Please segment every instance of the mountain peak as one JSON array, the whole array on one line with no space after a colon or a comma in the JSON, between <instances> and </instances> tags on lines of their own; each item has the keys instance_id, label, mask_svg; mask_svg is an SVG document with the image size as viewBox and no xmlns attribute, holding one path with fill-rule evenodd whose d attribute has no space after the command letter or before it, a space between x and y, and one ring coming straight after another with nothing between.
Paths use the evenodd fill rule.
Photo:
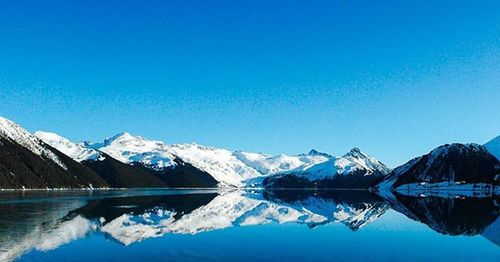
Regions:
<instances>
[{"instance_id":1,"label":"mountain peak","mask_svg":"<svg viewBox=\"0 0 500 262\"><path fill-rule=\"evenodd\" d=\"M147 166L152 167L157 170L161 170L175 165L173 160L175 157L169 152L166 151L167 145L160 141L149 140L139 136L135 136L127 132L123 132L106 139L101 143L93 143L85 142L86 147L101 151L109 155L119 161L128 164L139 162Z\"/></svg>"},{"instance_id":2,"label":"mountain peak","mask_svg":"<svg viewBox=\"0 0 500 262\"><path fill-rule=\"evenodd\" d=\"M363 153L358 147L354 147L347 153L342 157L349 157L360 158L365 159L370 158L367 154Z\"/></svg>"},{"instance_id":3,"label":"mountain peak","mask_svg":"<svg viewBox=\"0 0 500 262\"><path fill-rule=\"evenodd\" d=\"M139 139L142 137L132 135L128 132L121 132L109 138L105 139L105 141L109 141L109 143L112 143L113 141L120 140L132 140Z\"/></svg>"},{"instance_id":4,"label":"mountain peak","mask_svg":"<svg viewBox=\"0 0 500 262\"><path fill-rule=\"evenodd\" d=\"M350 150L352 152L356 152L360 153L362 151L357 147L355 147Z\"/></svg>"},{"instance_id":5,"label":"mountain peak","mask_svg":"<svg viewBox=\"0 0 500 262\"><path fill-rule=\"evenodd\" d=\"M329 158L333 157L332 156L332 155L322 152L320 152L315 149L311 149L307 155L314 156L321 156Z\"/></svg>"},{"instance_id":6,"label":"mountain peak","mask_svg":"<svg viewBox=\"0 0 500 262\"><path fill-rule=\"evenodd\" d=\"M346 158L351 160L370 170L376 170L381 172L385 174L389 173L392 170L389 168L384 164L378 160L371 156L362 152L358 147L353 147L349 152L342 156L342 158Z\"/></svg>"}]
</instances>

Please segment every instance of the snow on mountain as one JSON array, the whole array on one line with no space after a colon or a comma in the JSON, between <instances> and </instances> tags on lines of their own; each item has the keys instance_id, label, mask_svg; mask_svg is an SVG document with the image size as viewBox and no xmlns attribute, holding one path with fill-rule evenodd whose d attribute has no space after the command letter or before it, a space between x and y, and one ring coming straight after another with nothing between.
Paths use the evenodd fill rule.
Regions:
<instances>
[{"instance_id":1,"label":"snow on mountain","mask_svg":"<svg viewBox=\"0 0 500 262\"><path fill-rule=\"evenodd\" d=\"M168 145L160 141L152 141L138 136L134 136L128 133L122 133L104 141L103 143L86 143L85 146L91 148L99 150L122 162L127 163L138 162L157 170L174 167L175 165L174 159L178 158L209 174L220 183L220 186L241 187L245 186L245 181L268 176L280 172L296 168L303 165L309 165L328 160L324 155L307 155L291 156L283 155L273 156L257 153L250 153L238 151L234 151L199 145L194 143L190 144L176 144Z\"/></svg>"},{"instance_id":2,"label":"snow on mountain","mask_svg":"<svg viewBox=\"0 0 500 262\"><path fill-rule=\"evenodd\" d=\"M325 161L299 166L299 167L283 173L284 174L293 174L307 179L311 181L325 179L338 175L347 175L357 171L366 171L366 175L370 175L378 172L382 174L386 174L390 172L389 168L374 158L362 152L357 148L353 148L350 152L341 157L337 157L333 156Z\"/></svg>"},{"instance_id":3,"label":"snow on mountain","mask_svg":"<svg viewBox=\"0 0 500 262\"><path fill-rule=\"evenodd\" d=\"M60 136L54 133L40 131L36 131L34 136L36 136L47 144L53 147L76 161L81 162L87 160L97 160L102 158L102 157L99 151L87 148L80 144L76 144L63 137Z\"/></svg>"},{"instance_id":4,"label":"snow on mountain","mask_svg":"<svg viewBox=\"0 0 500 262\"><path fill-rule=\"evenodd\" d=\"M239 187L244 186L244 182L245 180L261 176L263 175L234 156L233 152L228 150L204 146L196 144L175 144L168 147L169 152L196 167L208 173L221 183L221 186L232 186Z\"/></svg>"},{"instance_id":5,"label":"snow on mountain","mask_svg":"<svg viewBox=\"0 0 500 262\"><path fill-rule=\"evenodd\" d=\"M412 159L402 166L398 167L379 184L376 187L379 192L382 192L398 188L406 190L420 190L441 189L446 188L450 190L454 189L477 188L485 188L481 184L491 184L498 180L498 160L487 151L485 147L475 144L446 144L435 149L425 155ZM469 186L476 184L477 187Z\"/></svg>"},{"instance_id":6,"label":"snow on mountain","mask_svg":"<svg viewBox=\"0 0 500 262\"><path fill-rule=\"evenodd\" d=\"M118 161L129 164L131 163L138 162L144 165L152 168L156 170L160 170L176 165L173 161L174 157L168 150L167 145L160 141L152 141L139 136L134 136L126 132L107 139L102 143L91 143L85 142L84 147L101 151L109 155Z\"/></svg>"},{"instance_id":7,"label":"snow on mountain","mask_svg":"<svg viewBox=\"0 0 500 262\"><path fill-rule=\"evenodd\" d=\"M500 160L500 136L497 136L497 137L493 139L485 144L484 145L488 151L492 154L498 159Z\"/></svg>"},{"instance_id":8,"label":"snow on mountain","mask_svg":"<svg viewBox=\"0 0 500 262\"><path fill-rule=\"evenodd\" d=\"M232 154L242 162L256 170L262 174L272 174L286 171L294 169L304 165L310 165L326 161L328 158L323 155L305 155L291 156L282 154L275 156L259 153L250 153L237 151Z\"/></svg>"},{"instance_id":9,"label":"snow on mountain","mask_svg":"<svg viewBox=\"0 0 500 262\"><path fill-rule=\"evenodd\" d=\"M40 139L15 123L7 119L0 117L0 136L1 136L22 146L26 148L35 154L44 158L48 159L52 161L67 171L67 168L57 156L57 155L44 145L44 143Z\"/></svg>"},{"instance_id":10,"label":"snow on mountain","mask_svg":"<svg viewBox=\"0 0 500 262\"><path fill-rule=\"evenodd\" d=\"M363 167L368 170L371 170L371 172L375 172L377 171L382 173L387 174L391 172L391 169L381 162L373 157L370 156L360 151L360 149L355 147L343 156L343 158L347 159Z\"/></svg>"}]
</instances>

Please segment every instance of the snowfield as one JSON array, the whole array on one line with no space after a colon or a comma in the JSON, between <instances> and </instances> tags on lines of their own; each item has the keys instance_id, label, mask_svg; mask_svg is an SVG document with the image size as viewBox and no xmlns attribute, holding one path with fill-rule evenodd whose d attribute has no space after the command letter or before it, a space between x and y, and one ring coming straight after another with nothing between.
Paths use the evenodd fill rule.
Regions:
<instances>
[{"instance_id":1,"label":"snowfield","mask_svg":"<svg viewBox=\"0 0 500 262\"><path fill-rule=\"evenodd\" d=\"M99 151L87 148L82 145L73 143L67 139L58 135L54 133L40 131L36 131L34 136L36 136L47 144L53 147L78 162L89 160L98 160L103 159Z\"/></svg>"}]
</instances>

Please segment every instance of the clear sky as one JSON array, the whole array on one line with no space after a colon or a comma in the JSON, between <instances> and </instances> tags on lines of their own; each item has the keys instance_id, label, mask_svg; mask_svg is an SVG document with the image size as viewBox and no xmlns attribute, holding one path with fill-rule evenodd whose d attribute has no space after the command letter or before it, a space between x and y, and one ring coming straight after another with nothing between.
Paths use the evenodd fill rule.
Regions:
<instances>
[{"instance_id":1,"label":"clear sky","mask_svg":"<svg viewBox=\"0 0 500 262\"><path fill-rule=\"evenodd\" d=\"M39 130L54 131L74 141L89 140L97 141L124 131L171 143L192 142L231 149L272 153L303 153L312 148L340 155L356 146L394 167L441 144L452 142L472 142L483 143L500 134L500 1L492 1L227 1L37 1L7 0L0 3L0 115L11 119L32 131Z\"/></svg>"}]
</instances>

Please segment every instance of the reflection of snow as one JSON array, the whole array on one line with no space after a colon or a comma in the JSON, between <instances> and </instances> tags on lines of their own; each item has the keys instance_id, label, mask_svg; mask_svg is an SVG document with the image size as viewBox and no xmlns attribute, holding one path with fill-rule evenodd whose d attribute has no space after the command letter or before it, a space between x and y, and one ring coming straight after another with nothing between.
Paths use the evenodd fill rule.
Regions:
<instances>
[{"instance_id":1,"label":"reflection of snow","mask_svg":"<svg viewBox=\"0 0 500 262\"><path fill-rule=\"evenodd\" d=\"M148 238L159 237L168 233L177 234L192 234L238 226L244 226L274 223L292 223L316 225L339 221L354 229L358 228L376 219L386 211L386 205L360 203L356 208L346 204L339 204L319 198L310 198L306 201L290 205L274 203L266 200L246 197L240 192L235 191L222 194L213 199L210 203L182 216L179 220L173 218L174 213L157 208L150 210L138 215L125 214L102 226L101 231L105 232L123 244L128 245Z\"/></svg>"},{"instance_id":2,"label":"reflection of snow","mask_svg":"<svg viewBox=\"0 0 500 262\"><path fill-rule=\"evenodd\" d=\"M351 229L356 230L367 224L372 222L379 218L388 208L386 205L381 205L378 203L373 204L363 203L363 208L356 208L352 206L346 205L337 205L338 212L334 213L333 215L335 219L349 226Z\"/></svg>"},{"instance_id":3,"label":"reflection of snow","mask_svg":"<svg viewBox=\"0 0 500 262\"><path fill-rule=\"evenodd\" d=\"M95 228L90 221L80 216L73 218L73 219L55 224L48 227L44 225L39 225L32 231L28 234L17 240L11 239L16 242L6 243L2 243L2 247L4 245L5 249L0 250L0 261L10 261L33 249L41 251L47 251L55 249L70 242L83 237Z\"/></svg>"},{"instance_id":4,"label":"reflection of snow","mask_svg":"<svg viewBox=\"0 0 500 262\"><path fill-rule=\"evenodd\" d=\"M102 227L101 231L110 235L125 245L128 245L135 242L141 241L148 238L159 237L167 233L167 227L173 220L174 213L160 209L154 209L146 212L140 215L135 216L131 214L125 214L115 219Z\"/></svg>"},{"instance_id":5,"label":"reflection of snow","mask_svg":"<svg viewBox=\"0 0 500 262\"><path fill-rule=\"evenodd\" d=\"M44 237L40 239L42 241L35 246L36 250L44 251L51 250L55 249L60 246L68 243L72 241L83 237L95 227L89 220L84 218L80 216L78 216L73 219L62 223L55 229L46 233Z\"/></svg>"}]
</instances>

